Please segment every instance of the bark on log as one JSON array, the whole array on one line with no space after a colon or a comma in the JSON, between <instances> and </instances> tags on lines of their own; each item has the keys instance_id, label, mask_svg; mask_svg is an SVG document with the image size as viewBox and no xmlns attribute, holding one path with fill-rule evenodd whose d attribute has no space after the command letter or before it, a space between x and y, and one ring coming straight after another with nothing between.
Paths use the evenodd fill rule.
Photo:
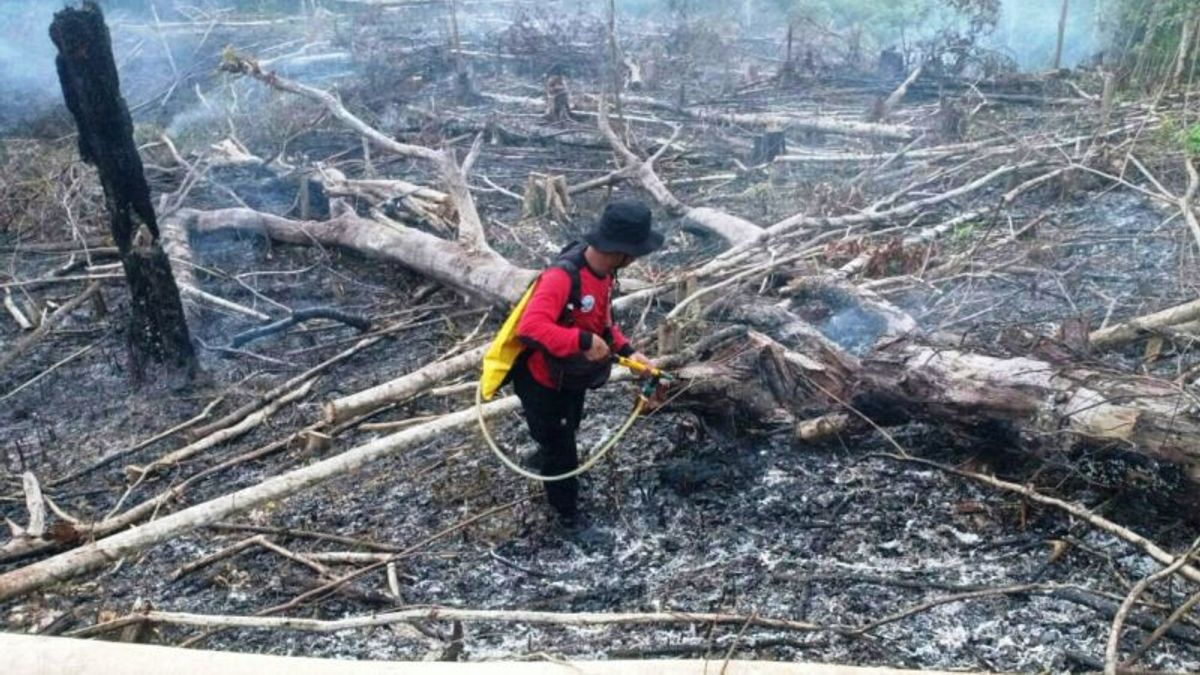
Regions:
<instances>
[{"instance_id":1,"label":"bark on log","mask_svg":"<svg viewBox=\"0 0 1200 675\"><path fill-rule=\"evenodd\" d=\"M686 393L682 403L716 411L722 407L708 392L735 391L733 399L749 413L770 420L796 423L829 412L844 412L836 401L848 401L882 427L917 420L959 430L968 437L1034 453L1083 447L1133 453L1180 469L1192 484L1200 483L1200 409L1194 396L1170 382L1079 367L1056 365L1029 357L1000 358L903 340L893 341L857 362L814 331L790 331L786 346L757 333L723 347L708 365L700 364L682 370L683 377L699 379L696 397ZM850 430L866 428L860 418L851 420Z\"/></svg>"},{"instance_id":2,"label":"bark on log","mask_svg":"<svg viewBox=\"0 0 1200 675\"><path fill-rule=\"evenodd\" d=\"M112 234L120 254L132 300L128 338L134 375L140 377L147 363L163 364L189 378L196 372L196 360L189 336L184 311L168 258L160 246L158 226L139 154L133 140L131 118L121 93L108 30L99 7L89 0L78 9L69 8L57 12L49 32L59 52L56 61L65 102L78 127L80 156L84 161L96 166L105 193Z\"/></svg>"},{"instance_id":3,"label":"bark on log","mask_svg":"<svg viewBox=\"0 0 1200 675\"><path fill-rule=\"evenodd\" d=\"M1170 382L1070 366L1064 367L1027 357L999 358L901 341L864 360L859 396L883 404L890 412L976 431L986 430L994 440L1037 452L1083 444L1093 447L1128 451L1179 466L1193 482L1200 481L1200 417L1194 398Z\"/></svg>"}]
</instances>

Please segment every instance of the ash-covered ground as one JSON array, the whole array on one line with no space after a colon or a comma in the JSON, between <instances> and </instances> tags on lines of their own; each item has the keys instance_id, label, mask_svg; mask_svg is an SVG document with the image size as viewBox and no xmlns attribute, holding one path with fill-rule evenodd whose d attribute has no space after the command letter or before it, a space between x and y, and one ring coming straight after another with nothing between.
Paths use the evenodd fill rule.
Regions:
<instances>
[{"instance_id":1,"label":"ash-covered ground","mask_svg":"<svg viewBox=\"0 0 1200 675\"><path fill-rule=\"evenodd\" d=\"M63 634L142 607L213 614L249 614L286 602L321 582L313 568L256 548L172 581L173 570L254 534L247 526L320 532L404 550L495 506L528 500L416 548L400 562L396 597L381 570L290 615L330 619L432 604L474 609L616 612L690 611L805 620L831 629L802 632L695 624L579 628L467 622L460 641L447 623L318 634L257 630L222 631L199 644L223 650L365 659L735 657L937 668L1074 671L1097 669L1113 613L1131 584L1160 568L1149 557L1060 513L929 468L884 458L896 448L881 437L847 437L812 446L744 420L704 419L670 406L638 423L613 456L584 478L584 507L594 527L568 534L551 522L536 486L506 472L472 430L457 432L211 528L188 533L79 579L0 605L6 630ZM124 369L124 286L109 280L100 303L78 311L0 382L0 517L26 522L20 474L32 470L64 511L89 520L110 513L128 486L126 464L143 464L184 443L180 435L155 443L79 480L52 486L61 477L191 418L219 397L218 416L356 342L356 330L320 321L251 343L240 354L218 351L253 322L205 307L193 323L205 374L191 386L153 382L134 387ZM919 267L876 290L916 316L923 328L990 354L1024 353L1068 319L1090 314L1094 326L1194 298L1197 278L1188 234L1161 209L1130 191L1068 190L1053 184L995 217L964 224L913 261L970 256L974 265L918 283ZM322 403L414 370L452 348L482 343L502 317L394 266L330 248L273 245L255 236L193 237L197 277L205 290L279 317L279 308L335 307L396 328L388 339L332 368L307 396L238 440L216 447L133 491L126 505L150 497L201 471L318 421ZM303 102L284 100L254 83L227 80L207 91L217 108L159 86L130 99L139 122L156 121L187 151L221 140L233 124L251 151L296 162L327 158L353 177L377 174L430 181L405 161L361 154L358 139ZM1113 471L1146 470L1104 457L1022 457L924 426L893 429L895 441L914 454L999 474L1083 504L1177 552L1194 540L1194 517L1164 495L1105 480ZM839 191L859 170L732 171L726 156L746 154L749 134L701 127L687 131L657 169L687 204L719 207L765 224L796 212L843 213L868 205ZM445 80L448 60L442 48L388 63L383 47L397 39L381 25L346 29L363 38L303 77L322 86L373 76L342 91L346 104L397 137L462 135L478 110L449 107L435 124L418 113L426 92L398 91L405 82ZM99 237L103 230L102 197L92 175L49 172L75 186L62 199L83 202L79 211L50 212L3 244L6 275L14 280L43 279L78 262L71 251L38 251L34 245ZM489 140L474 173L519 193L530 171L555 171L574 184L614 168L589 119L548 142L511 146ZM475 181L491 244L517 264L536 267L587 228L604 197L579 194L570 223L520 218L519 202ZM388 430L354 427L317 452L296 444L197 483L163 510L193 505L383 436ZM296 183L260 170L215 170L188 200L197 209L231 206L229 191L253 208L296 216ZM815 86L800 92L762 91L737 97L733 109L839 112L865 110L870 93ZM670 239L666 251L630 270L629 277L651 279L709 258L721 245L658 213ZM1189 618L1139 663L1161 670L1200 671L1200 624ZM633 390L616 383L591 396L581 445L589 446L620 422L632 402ZM1173 377L1187 361L1188 341L1168 340L1158 362L1145 363L1137 346L1105 357L1109 366ZM402 403L367 421L385 425L469 406L470 396L453 392ZM819 311L812 321L848 349L865 348L869 320ZM931 607L853 637L845 633L939 597L1031 584L1036 587ZM173 192L183 176L157 146L146 148L148 175L157 192ZM44 308L76 295L79 285L51 283L13 292L17 302ZM269 536L296 554L372 549L293 533ZM1051 111L1019 109L984 121L1014 133L1053 125ZM519 78L497 67L476 71L487 86L537 94L532 58ZM788 143L805 150L877 152L874 142L792 135ZM287 53L279 33L229 40L266 58ZM493 424L503 443L519 453L531 448L516 414ZM1122 649L1133 649L1166 614L1140 611L1131 620ZM1001 198L997 187L951 203L919 225ZM1153 602L1176 607L1189 591L1180 583L1153 588ZM496 114L512 130L535 126L537 114L520 108ZM197 633L163 626L148 639L176 645ZM717 301L701 330L712 332L733 319ZM903 113L911 122L931 114L928 96ZM648 340L661 308L652 307L636 337ZM201 74L213 70L216 40L204 45ZM855 255L831 249L820 261L833 268ZM0 320L0 343L14 343L22 332ZM152 146L159 129L147 126L138 139ZM668 127L638 129L647 144ZM28 381L70 356L64 366L26 387ZM344 65L379 47L368 64ZM620 320L638 326L641 308ZM116 42L137 45L137 33Z\"/></svg>"},{"instance_id":2,"label":"ash-covered ground","mask_svg":"<svg viewBox=\"0 0 1200 675\"><path fill-rule=\"evenodd\" d=\"M466 623L460 658L723 656L733 644L741 657L920 667L1058 671L1088 669L1103 651L1112 611L1131 583L1158 568L1149 558L1056 512L946 474L881 457L895 448L878 438L848 438L813 447L736 420L706 420L668 408L638 423L616 454L584 478L584 507L595 525L582 533L566 534L551 521L535 486L505 472L473 433L457 433L246 515L238 523L318 531L404 548L483 510L526 496L531 500L421 547L400 563L400 597L391 599L383 572L366 575L348 591L302 609L297 615L328 619L412 606L616 612L695 611L796 619L849 630L934 598L965 591L1040 583L1037 590L940 605L855 637L824 631L805 633L727 626L554 627ZM14 398L3 414L10 486L22 468L50 479L192 416L214 397L226 392L234 403L281 380L288 372L247 358L226 359L205 351L206 381L187 390L131 389L120 370L120 295L113 293L115 311L80 335L64 334L23 371L27 375L98 336L103 346ZM322 249L270 246L257 239L214 237L194 241L200 264L216 269L258 270L256 290L294 306L334 303L376 316L409 311L415 327L339 366L304 400L238 442L195 460L196 469L249 450L318 419L320 402L413 369L474 328L483 313L443 290L407 307L424 282L385 265ZM172 582L172 570L252 534L209 528L180 537L87 578L8 604L1 609L8 630L63 632L139 607L218 614L249 614L289 600L316 583L313 571L264 550L251 550ZM421 658L446 653L451 627L433 624L424 630L379 628L326 635L255 630L221 632L203 643L218 649L349 658ZM1114 492L1071 479L1061 491L1175 550L1188 544L1192 525L1168 503L1151 503L1146 494ZM939 460L1027 479L1042 464L969 446L929 428L908 427L895 436L901 446ZM143 462L173 447L161 442L85 479L51 491L64 509L81 514L107 513L127 484L120 466ZM328 326L267 339L253 346L263 354L310 366L356 337L351 328ZM178 506L202 501L318 459L300 447L208 480L184 495ZM591 397L581 445L589 445L618 423L633 399L628 385L612 385ZM1152 650L1146 665L1186 672L1200 667L1200 630L1190 624ZM418 400L372 419L380 423L469 405L460 393L449 400ZM504 444L521 452L530 449L522 423L513 415L494 424ZM366 550L342 544L283 536L273 538L295 552ZM197 336L215 344L239 328L239 318L226 317L205 324ZM134 495L145 498L195 471L186 464ZM18 522L25 517L19 490L0 501L0 513ZM386 433L355 431L337 439L327 455ZM163 627L152 639L176 644L194 633ZM1128 226L1157 224L1152 211L1134 209ZM1070 543L1066 555L1055 556L1056 541Z\"/></svg>"}]
</instances>

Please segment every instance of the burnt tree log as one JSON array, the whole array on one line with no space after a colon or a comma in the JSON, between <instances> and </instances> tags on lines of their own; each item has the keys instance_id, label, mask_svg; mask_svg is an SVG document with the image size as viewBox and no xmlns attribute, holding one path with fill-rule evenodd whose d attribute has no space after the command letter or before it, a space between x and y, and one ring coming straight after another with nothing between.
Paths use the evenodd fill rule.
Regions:
<instances>
[{"instance_id":1,"label":"burnt tree log","mask_svg":"<svg viewBox=\"0 0 1200 675\"><path fill-rule=\"evenodd\" d=\"M980 445L1047 456L1085 450L1137 457L1136 467L1164 467L1182 480L1171 486L1183 489L1185 500L1192 501L1200 478L1200 397L1167 381L1024 357L998 357L930 345L915 339L891 340L877 346L860 360L851 356L814 329L804 329L802 320L787 325L786 345L760 333L750 332L714 349L706 361L687 366L679 372L688 385L676 403L702 413L721 416L733 414L765 426L791 425L798 437L812 440L814 423L819 422L823 431L853 434L914 421L930 423ZM1150 485L1139 470L1128 477L1133 487Z\"/></svg>"},{"instance_id":2,"label":"burnt tree log","mask_svg":"<svg viewBox=\"0 0 1200 675\"><path fill-rule=\"evenodd\" d=\"M197 366L178 289L168 259L160 244L160 234L139 154L134 143L131 118L119 88L119 79L112 53L110 36L100 8L90 0L77 9L67 8L56 13L49 33L59 52L56 63L66 105L76 122L81 159L97 168L110 216L110 228L123 266L131 297L130 320L127 337L133 374L140 380L148 363L162 364L191 378Z\"/></svg>"}]
</instances>

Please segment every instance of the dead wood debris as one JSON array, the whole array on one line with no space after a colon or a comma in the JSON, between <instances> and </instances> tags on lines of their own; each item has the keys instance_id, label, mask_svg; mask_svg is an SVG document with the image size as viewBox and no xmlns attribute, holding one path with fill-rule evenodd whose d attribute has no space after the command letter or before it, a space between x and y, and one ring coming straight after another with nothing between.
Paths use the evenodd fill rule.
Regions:
<instances>
[{"instance_id":1,"label":"dead wood debris","mask_svg":"<svg viewBox=\"0 0 1200 675\"><path fill-rule=\"evenodd\" d=\"M639 93L613 92L612 73L572 74L570 101L562 68L522 75L518 69L550 57L585 61L588 47L518 19L504 19L506 53L492 53L457 34L450 52L409 48L405 58L426 60L417 96L387 102L352 87L315 85L282 69L321 63L320 44L307 42L296 58L224 54L223 68L286 95L287 105L315 105L279 146L250 142L255 130L229 116L224 141L186 149L177 133L152 135L164 177L163 232L182 291L218 319L202 343L229 352L259 339L258 367L303 370L251 392L230 384L177 416L59 474L22 472L0 507L23 510L0 559L51 556L1 570L0 597L12 599L93 568L150 565L132 554L158 543L191 542L171 557L178 585L270 555L305 592L255 610L137 611L75 631L86 636L150 625L333 631L406 623L444 655L470 654L475 637L461 622L579 625L679 623L709 634L678 643L615 648L610 654L711 653L808 648L856 637L864 654L912 617L939 614L947 605L1040 595L1090 604L1111 626L1103 668L1126 671L1164 636L1177 646L1195 643L1194 590L1168 604L1149 586L1200 582L1192 560L1099 513L1041 488L905 456L1066 514L1134 547L1157 566L1134 584L1097 583L1105 592L1035 579L911 588L899 575L865 583L947 593L829 617L820 574L807 575L795 620L758 606L731 611L537 612L527 609L419 608L325 621L292 615L303 606L340 602L392 609L417 581L403 567L455 533L468 537L528 499L497 490L486 464L460 444L416 471L456 496L445 504L464 517L410 546L342 532L224 520L277 502L404 451L443 443L474 418L451 405L478 359L491 315L450 303L407 306L377 301L382 284L358 290L335 249L353 250L400 266L444 286L500 308L516 298L559 238L576 233L604 189L648 194L661 210L673 270L639 266L620 307L641 317L639 343L685 354L675 411L649 420L657 435L698 439L733 409L753 412L766 438L849 439L914 418L949 429L1001 418L1028 436L1019 444L1067 465L1098 445L1122 457L1148 453L1154 467L1195 468L1190 444L1171 435L1196 423L1195 302L1163 293L1145 302L1123 282L1106 285L1088 252L1134 245L1146 257L1176 255L1162 242L1194 237L1179 261L1196 260L1195 164L1149 160L1144 138L1184 104L1168 99L1114 105L1109 77L1099 97L1074 82L1028 94L1020 81L964 83L917 67L890 80L864 122L865 96L849 81L788 57L777 78L749 77L747 85L685 96L688 72L633 37L620 59ZM10 249L22 272L0 279L15 346L0 357L0 369L22 376L3 398L19 401L106 350L107 334L48 358L65 318L121 274L95 259L104 243L72 231L71 243L23 242ZM303 295L261 291L258 279L295 272L269 259L231 273L228 261L206 271L205 248L189 242L232 232L316 249L349 301L306 311ZM1176 222L1130 234L1068 227L1072 196L1102 190L1171 207ZM1022 324L1018 298L1052 296L1060 320L998 335L975 335L993 314ZM831 560L852 512L850 492L808 525L822 531L809 550L815 559ZM455 100L462 102L461 84L487 83L480 102L447 105L428 78L451 53ZM492 546L483 563L558 585L558 575ZM658 457L613 469L607 481L657 485L650 476L680 458ZM370 332L354 338L286 329L319 316ZM1003 416L1025 404L1016 392L1049 384L1051 403L1036 416ZM240 177L256 173L294 206L258 204ZM1151 339L1137 362L1104 366L1084 361L1106 349L1114 359L1142 337ZM232 22L215 16L154 29L203 32ZM249 532L216 548L194 545L196 532ZM918 402L904 419L884 419L899 406L879 392L904 392ZM1123 625L1139 626L1148 636L1119 661ZM126 481L104 484L102 469L130 460ZM174 80L159 100L179 99L185 75L172 67ZM857 396L863 373L874 373L872 401ZM415 358L398 337L435 344ZM1085 311L1099 300L1104 320L1093 330ZM62 199L76 231L80 196ZM64 302L52 289L91 284ZM631 556L654 541L631 534ZM313 351L343 349L313 366ZM812 642L770 633L820 633ZM191 646L217 636L211 630L184 640ZM506 399L489 410L506 416L515 406ZM380 308L410 312L392 323ZM93 503L66 489L104 494ZM301 156L286 148L316 139ZM765 129L781 152L766 152ZM1066 542L1051 563L1072 555ZM981 372L991 388L971 388Z\"/></svg>"}]
</instances>

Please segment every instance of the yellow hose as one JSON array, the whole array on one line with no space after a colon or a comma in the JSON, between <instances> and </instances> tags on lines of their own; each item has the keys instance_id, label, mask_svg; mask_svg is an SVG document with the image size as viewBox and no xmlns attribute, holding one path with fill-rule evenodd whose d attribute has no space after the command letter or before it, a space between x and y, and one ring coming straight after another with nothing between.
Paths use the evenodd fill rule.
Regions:
<instances>
[{"instance_id":1,"label":"yellow hose","mask_svg":"<svg viewBox=\"0 0 1200 675\"><path fill-rule=\"evenodd\" d=\"M584 463L572 471L554 476L545 476L528 471L511 460L498 446L487 427L483 413L482 384L476 388L476 413L479 426L487 445L502 463L517 474L530 479L545 482L561 481L577 476L589 470L602 459L616 445L629 429L643 410L645 399L639 395L630 414L612 436L595 448Z\"/></svg>"}]
</instances>

